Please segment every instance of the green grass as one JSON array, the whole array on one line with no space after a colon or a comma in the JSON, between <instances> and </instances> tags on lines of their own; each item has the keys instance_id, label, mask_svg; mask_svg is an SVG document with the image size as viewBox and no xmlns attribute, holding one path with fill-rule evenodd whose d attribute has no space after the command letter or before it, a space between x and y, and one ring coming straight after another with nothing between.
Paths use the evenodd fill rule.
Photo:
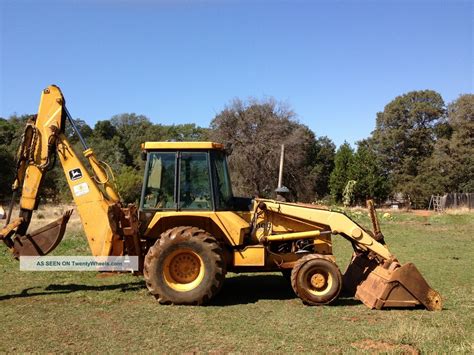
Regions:
<instances>
[{"instance_id":1,"label":"green grass","mask_svg":"<svg viewBox=\"0 0 474 355\"><path fill-rule=\"evenodd\" d=\"M127 274L102 277L90 272L20 272L18 262L13 261L4 247L0 252L0 351L29 352L101 352L105 351L188 352L356 352L360 351L405 352L473 352L473 281L472 270L474 257L473 236L473 214L435 215L427 219L411 214L395 213L392 220L382 220L382 229L392 252L403 262L414 262L431 285L442 294L445 304L443 311L407 310L372 311L353 299L340 299L334 306L316 307L304 306L295 296L283 277L276 273L260 274L228 275L222 291L211 305L203 307L161 306L147 293L142 277ZM55 253L66 255L88 255L88 247L80 232L68 234ZM345 269L350 253L349 242L336 238L334 244L341 270ZM365 213L353 216L362 224L368 223Z\"/></svg>"}]
</instances>

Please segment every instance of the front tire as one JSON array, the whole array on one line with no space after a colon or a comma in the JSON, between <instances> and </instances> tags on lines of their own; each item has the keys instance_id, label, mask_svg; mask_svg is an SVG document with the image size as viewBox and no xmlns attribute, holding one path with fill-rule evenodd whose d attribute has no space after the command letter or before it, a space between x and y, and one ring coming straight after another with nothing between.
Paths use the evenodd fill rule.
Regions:
<instances>
[{"instance_id":1,"label":"front tire","mask_svg":"<svg viewBox=\"0 0 474 355\"><path fill-rule=\"evenodd\" d=\"M225 276L225 267L222 250L216 239L206 232L196 227L187 227L183 226L170 229L162 234L145 256L144 267L144 277L149 291L163 304L198 305L205 303L217 294L222 286Z\"/></svg>"},{"instance_id":2,"label":"front tire","mask_svg":"<svg viewBox=\"0 0 474 355\"><path fill-rule=\"evenodd\" d=\"M335 263L321 255L310 254L298 260L293 269L291 276L291 281L292 287L296 294L302 299L305 304L312 305L323 305L331 303L339 296L342 286L342 276L340 271Z\"/></svg>"}]
</instances>

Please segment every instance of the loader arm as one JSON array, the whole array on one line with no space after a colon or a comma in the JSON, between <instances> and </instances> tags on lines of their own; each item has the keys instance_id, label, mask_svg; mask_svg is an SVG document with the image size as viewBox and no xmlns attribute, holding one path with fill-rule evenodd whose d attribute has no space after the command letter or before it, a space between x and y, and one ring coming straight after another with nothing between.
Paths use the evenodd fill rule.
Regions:
<instances>
[{"instance_id":1,"label":"loader arm","mask_svg":"<svg viewBox=\"0 0 474 355\"><path fill-rule=\"evenodd\" d=\"M368 203L374 229L374 233L370 233L343 213L339 212L316 208L305 205L268 200L259 199L256 201L254 214L258 214L258 210L263 212L265 220L269 220L270 214L277 214L308 222L321 227L317 230L304 232L292 232L281 234L272 234L272 227L268 228L266 235L260 238L260 242L266 243L270 242L303 238L317 238L325 234L338 234L349 240L354 248L354 254L348 267L343 277L343 284L347 295L354 295L369 307L377 309L395 307L413 307L422 305L429 310L442 310L442 300L440 294L430 287L416 267L411 263L401 265L385 244L380 229L372 202Z\"/></svg>"},{"instance_id":2,"label":"loader arm","mask_svg":"<svg viewBox=\"0 0 474 355\"><path fill-rule=\"evenodd\" d=\"M371 251L382 260L392 261L396 260L395 256L391 253L387 247L376 240L362 227L352 220L344 213L314 208L307 206L270 200L258 200L265 204L267 211L280 214L315 223L326 225L332 234L339 234L352 242L362 251Z\"/></svg>"},{"instance_id":3,"label":"loader arm","mask_svg":"<svg viewBox=\"0 0 474 355\"><path fill-rule=\"evenodd\" d=\"M58 156L80 217L92 254L96 256L123 255L124 248L119 222L123 216L118 193L114 189L111 172L107 172L103 164L99 162L94 153L86 144L65 106L65 100L59 88L53 85L43 90L36 120L27 123L18 154L17 176L13 185L13 191L21 193L19 218L9 223L12 210L11 206L6 227L0 233L0 237L11 249L15 257L26 255L44 255L53 250L62 238L71 212L67 212L63 217L36 232L26 234L31 218L32 212L38 208L38 196L45 173L52 165L55 154ZM83 155L90 165L93 175L86 169L64 134L66 120L70 123L79 137L84 149Z\"/></svg>"}]
</instances>

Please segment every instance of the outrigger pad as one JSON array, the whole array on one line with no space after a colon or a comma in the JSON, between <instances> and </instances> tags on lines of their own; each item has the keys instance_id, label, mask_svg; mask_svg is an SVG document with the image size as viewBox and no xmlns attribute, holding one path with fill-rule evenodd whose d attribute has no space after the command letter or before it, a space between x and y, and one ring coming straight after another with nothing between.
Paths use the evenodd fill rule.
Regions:
<instances>
[{"instance_id":1,"label":"outrigger pad","mask_svg":"<svg viewBox=\"0 0 474 355\"><path fill-rule=\"evenodd\" d=\"M13 254L15 258L19 258L21 256L37 256L46 255L55 249L62 239L65 232L67 223L73 211L74 210L68 210L62 217L51 223L31 233L24 236L16 236L13 241Z\"/></svg>"}]
</instances>

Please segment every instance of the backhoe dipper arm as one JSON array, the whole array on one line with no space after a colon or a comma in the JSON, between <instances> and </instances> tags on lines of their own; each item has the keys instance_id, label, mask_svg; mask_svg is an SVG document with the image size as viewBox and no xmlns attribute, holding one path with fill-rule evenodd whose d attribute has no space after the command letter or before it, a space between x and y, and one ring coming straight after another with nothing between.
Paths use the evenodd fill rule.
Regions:
<instances>
[{"instance_id":1,"label":"backhoe dipper arm","mask_svg":"<svg viewBox=\"0 0 474 355\"><path fill-rule=\"evenodd\" d=\"M117 232L117 222L120 218L116 216L118 209L114 207L120 204L120 199L113 186L110 176L96 157L92 149L87 147L86 143L80 133L65 106L65 101L60 89L53 85L43 90L36 120L27 123L19 151L18 158L17 175L12 189L21 191L20 208L20 217L5 227L0 233L0 237L13 251L15 256L28 255L41 255L46 254L58 244L64 234L65 226L69 217L70 211L61 219L48 226L42 228L40 233L25 235L29 225L32 213L38 206L38 195L46 170L52 164L54 153L58 155L75 202L93 255L123 255L123 243ZM83 154L91 166L95 176L91 176L78 157L64 134L65 120L68 120L79 137L84 149Z\"/></svg>"}]
</instances>

